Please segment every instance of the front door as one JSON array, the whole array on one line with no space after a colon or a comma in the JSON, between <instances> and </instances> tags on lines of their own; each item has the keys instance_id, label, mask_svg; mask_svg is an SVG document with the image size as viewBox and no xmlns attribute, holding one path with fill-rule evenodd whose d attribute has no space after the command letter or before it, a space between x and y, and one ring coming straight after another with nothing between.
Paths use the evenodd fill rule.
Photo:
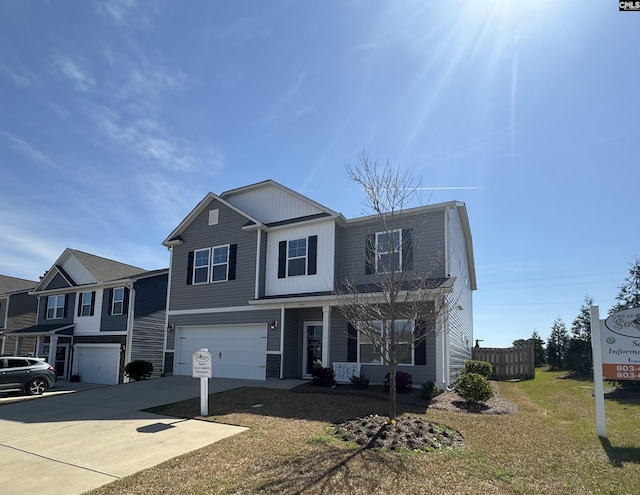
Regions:
<instances>
[{"instance_id":1,"label":"front door","mask_svg":"<svg viewBox=\"0 0 640 495\"><path fill-rule=\"evenodd\" d=\"M69 350L69 344L57 344L56 351L54 367L55 367L58 378L67 379L67 366Z\"/></svg>"},{"instance_id":2,"label":"front door","mask_svg":"<svg viewBox=\"0 0 640 495\"><path fill-rule=\"evenodd\" d=\"M303 341L304 348L303 357L303 378L311 378L315 368L323 367L322 358L323 327L321 322L309 322L304 324Z\"/></svg>"}]
</instances>

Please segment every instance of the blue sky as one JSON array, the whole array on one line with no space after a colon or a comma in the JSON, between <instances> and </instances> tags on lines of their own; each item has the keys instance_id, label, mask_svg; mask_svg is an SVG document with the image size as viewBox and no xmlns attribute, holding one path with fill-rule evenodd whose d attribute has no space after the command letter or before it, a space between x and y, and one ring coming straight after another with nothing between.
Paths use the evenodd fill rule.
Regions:
<instances>
[{"instance_id":1,"label":"blue sky","mask_svg":"<svg viewBox=\"0 0 640 495\"><path fill-rule=\"evenodd\" d=\"M67 246L150 269L168 266L168 253L160 243L209 190L216 193L271 178L349 217L361 215L362 196L346 175L345 164L355 165L363 149L373 159L408 171L422 183L421 203L461 200L467 204L473 236L478 285L474 310L474 334L486 346L509 346L514 339L529 337L535 328L545 340L557 316L570 325L587 293L606 311L611 305L635 255L640 255L640 231L637 227L640 123L639 13L619 12L616 1L539 0L427 1L157 1L3 0L0 4L0 229L0 274L38 280Z\"/></svg>"}]
</instances>

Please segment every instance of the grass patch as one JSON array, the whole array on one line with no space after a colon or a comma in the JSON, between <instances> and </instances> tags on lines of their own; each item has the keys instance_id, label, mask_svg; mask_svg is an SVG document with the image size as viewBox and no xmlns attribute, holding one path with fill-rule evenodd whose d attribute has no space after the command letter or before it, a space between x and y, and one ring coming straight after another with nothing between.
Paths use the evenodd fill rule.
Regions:
<instances>
[{"instance_id":1,"label":"grass patch","mask_svg":"<svg viewBox=\"0 0 640 495\"><path fill-rule=\"evenodd\" d=\"M506 415L481 415L400 404L400 413L445 425L462 433L466 447L420 454L362 449L333 438L328 428L333 424L357 417L386 413L387 403L374 397L345 394L305 394L269 389L240 389L210 396L209 417L225 423L247 426L249 430L92 491L92 495L139 494L233 494L255 493L270 494L375 494L379 493L506 494L636 494L640 485L640 405L638 401L608 400L606 404L608 440L602 441L596 436L594 402L590 381L558 378L560 373L537 370L536 380L499 384L500 395L518 406L519 413ZM180 417L197 417L200 409L199 397L192 400L157 408L154 412ZM259 408L250 408L255 403L265 404Z\"/></svg>"}]
</instances>

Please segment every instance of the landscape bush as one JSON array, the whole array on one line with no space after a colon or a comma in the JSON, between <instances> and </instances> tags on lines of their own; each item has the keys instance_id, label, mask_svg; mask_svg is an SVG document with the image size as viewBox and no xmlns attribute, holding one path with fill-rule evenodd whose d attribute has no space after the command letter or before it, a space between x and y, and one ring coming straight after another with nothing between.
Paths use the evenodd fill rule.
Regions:
<instances>
[{"instance_id":1,"label":"landscape bush","mask_svg":"<svg viewBox=\"0 0 640 495\"><path fill-rule=\"evenodd\" d=\"M470 373L463 373L454 385L454 391L468 403L474 403L483 402L493 396L493 390L487 378L481 374L468 372Z\"/></svg>"},{"instance_id":2,"label":"landscape bush","mask_svg":"<svg viewBox=\"0 0 640 495\"><path fill-rule=\"evenodd\" d=\"M428 381L422 384L421 397L424 400L430 400L434 397L438 395L440 391L438 387L434 381Z\"/></svg>"},{"instance_id":3,"label":"landscape bush","mask_svg":"<svg viewBox=\"0 0 640 495\"><path fill-rule=\"evenodd\" d=\"M126 376L135 381L139 381L144 380L150 377L153 370L153 366L151 362L144 360L134 360L127 364L124 369L124 372Z\"/></svg>"},{"instance_id":4,"label":"landscape bush","mask_svg":"<svg viewBox=\"0 0 640 495\"><path fill-rule=\"evenodd\" d=\"M350 377L350 381L352 385L355 389L365 389L368 387L369 383L369 378L365 375L363 374L359 374L361 375L354 375Z\"/></svg>"},{"instance_id":5,"label":"landscape bush","mask_svg":"<svg viewBox=\"0 0 640 495\"><path fill-rule=\"evenodd\" d=\"M483 361L475 360L469 360L465 362L462 374L473 373L478 374L484 376L488 380L490 380L493 374L493 367L491 363Z\"/></svg>"},{"instance_id":6,"label":"landscape bush","mask_svg":"<svg viewBox=\"0 0 640 495\"><path fill-rule=\"evenodd\" d=\"M319 367L314 369L312 375L313 379L313 383L318 386L327 387L331 387L336 384L335 379L335 374L334 370L330 367Z\"/></svg>"},{"instance_id":7,"label":"landscape bush","mask_svg":"<svg viewBox=\"0 0 640 495\"><path fill-rule=\"evenodd\" d=\"M396 392L402 393L411 390L413 384L412 375L406 372L400 371L396 371ZM390 373L386 373L384 381L384 386L388 391L389 387Z\"/></svg>"}]
</instances>

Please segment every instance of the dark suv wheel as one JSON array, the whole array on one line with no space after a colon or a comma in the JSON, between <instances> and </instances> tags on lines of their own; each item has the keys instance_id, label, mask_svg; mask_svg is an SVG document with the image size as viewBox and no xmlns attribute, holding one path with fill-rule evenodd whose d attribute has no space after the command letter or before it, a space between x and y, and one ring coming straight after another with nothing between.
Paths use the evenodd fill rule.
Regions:
<instances>
[{"instance_id":1,"label":"dark suv wheel","mask_svg":"<svg viewBox=\"0 0 640 495\"><path fill-rule=\"evenodd\" d=\"M40 395L45 392L48 387L48 384L46 380L42 378L35 378L28 383L26 391L29 395Z\"/></svg>"}]
</instances>

